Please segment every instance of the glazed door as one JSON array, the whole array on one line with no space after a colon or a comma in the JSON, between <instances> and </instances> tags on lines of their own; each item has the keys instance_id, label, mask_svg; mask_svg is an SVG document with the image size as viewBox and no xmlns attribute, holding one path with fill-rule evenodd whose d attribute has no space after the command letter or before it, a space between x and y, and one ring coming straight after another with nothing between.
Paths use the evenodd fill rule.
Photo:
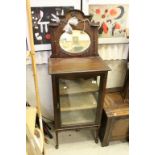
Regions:
<instances>
[{"instance_id":1,"label":"glazed door","mask_svg":"<svg viewBox=\"0 0 155 155\"><path fill-rule=\"evenodd\" d=\"M93 76L92 78L88 77L84 78L78 77L80 78L59 78L59 90L60 116L60 123L61 127L79 125L96 124L98 108L99 96L100 76Z\"/></svg>"}]
</instances>

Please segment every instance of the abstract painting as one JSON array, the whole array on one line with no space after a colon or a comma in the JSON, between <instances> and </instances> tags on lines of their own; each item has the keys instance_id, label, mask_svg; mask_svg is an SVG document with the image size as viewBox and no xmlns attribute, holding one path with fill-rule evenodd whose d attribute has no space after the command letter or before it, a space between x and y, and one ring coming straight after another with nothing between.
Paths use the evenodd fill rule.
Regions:
<instances>
[{"instance_id":1,"label":"abstract painting","mask_svg":"<svg viewBox=\"0 0 155 155\"><path fill-rule=\"evenodd\" d=\"M52 7L31 7L32 21L33 27L33 31L34 43L35 45L44 44L50 44L50 40L51 38L50 34L48 30L48 24L52 22L52 14L59 16L59 15L63 15L69 10L71 10L75 8L72 6L58 7L54 7L54 6Z\"/></svg>"},{"instance_id":2,"label":"abstract painting","mask_svg":"<svg viewBox=\"0 0 155 155\"><path fill-rule=\"evenodd\" d=\"M128 26L128 4L105 4L101 5L89 5L89 13L93 16L92 19L93 20L100 23L99 33L99 37L104 38L122 37L125 37L126 33L126 29Z\"/></svg>"}]
</instances>

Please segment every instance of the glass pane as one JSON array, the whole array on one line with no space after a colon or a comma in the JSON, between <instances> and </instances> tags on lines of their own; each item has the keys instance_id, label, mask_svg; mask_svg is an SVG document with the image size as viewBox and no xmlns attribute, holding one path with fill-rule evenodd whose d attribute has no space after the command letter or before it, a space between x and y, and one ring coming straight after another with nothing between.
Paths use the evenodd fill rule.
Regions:
<instances>
[{"instance_id":1,"label":"glass pane","mask_svg":"<svg viewBox=\"0 0 155 155\"><path fill-rule=\"evenodd\" d=\"M83 31L78 30L74 30L73 29L72 34L70 34L66 32L63 33L60 38L59 43L61 48L65 51L71 53L80 53L86 50L90 45L90 38L88 34Z\"/></svg>"},{"instance_id":2,"label":"glass pane","mask_svg":"<svg viewBox=\"0 0 155 155\"><path fill-rule=\"evenodd\" d=\"M92 78L88 78L84 79L85 78L73 79L70 80L66 79L60 79L59 84L60 101L61 121L62 126L68 125L72 125L85 124L95 123L96 115L97 102L98 98L99 83L99 79L96 77Z\"/></svg>"}]
</instances>

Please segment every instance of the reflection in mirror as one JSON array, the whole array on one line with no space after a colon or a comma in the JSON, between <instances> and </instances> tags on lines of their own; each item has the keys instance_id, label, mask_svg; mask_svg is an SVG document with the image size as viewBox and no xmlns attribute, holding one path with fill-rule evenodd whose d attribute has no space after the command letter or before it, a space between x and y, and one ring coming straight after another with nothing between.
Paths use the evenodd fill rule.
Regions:
<instances>
[{"instance_id":1,"label":"reflection in mirror","mask_svg":"<svg viewBox=\"0 0 155 155\"><path fill-rule=\"evenodd\" d=\"M64 51L75 54L78 53L84 52L90 45L90 38L88 34L83 31L79 30L74 30L73 29L72 34L69 34L65 32L61 35L59 42L60 46Z\"/></svg>"}]
</instances>

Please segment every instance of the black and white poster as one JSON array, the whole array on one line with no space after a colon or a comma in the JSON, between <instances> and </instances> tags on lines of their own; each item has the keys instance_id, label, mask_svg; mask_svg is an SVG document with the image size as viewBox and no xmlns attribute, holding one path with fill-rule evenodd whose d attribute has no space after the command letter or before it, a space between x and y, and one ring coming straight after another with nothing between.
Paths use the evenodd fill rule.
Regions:
<instances>
[{"instance_id":1,"label":"black and white poster","mask_svg":"<svg viewBox=\"0 0 155 155\"><path fill-rule=\"evenodd\" d=\"M54 7L54 6L52 7L31 7L32 21L33 27L33 31L34 43L35 45L46 44L50 44L50 40L52 36L51 37L48 29L48 24L52 22L53 16L52 18L52 14L59 16L59 15L63 15L69 10L71 10L75 8L72 6L58 7Z\"/></svg>"}]
</instances>

